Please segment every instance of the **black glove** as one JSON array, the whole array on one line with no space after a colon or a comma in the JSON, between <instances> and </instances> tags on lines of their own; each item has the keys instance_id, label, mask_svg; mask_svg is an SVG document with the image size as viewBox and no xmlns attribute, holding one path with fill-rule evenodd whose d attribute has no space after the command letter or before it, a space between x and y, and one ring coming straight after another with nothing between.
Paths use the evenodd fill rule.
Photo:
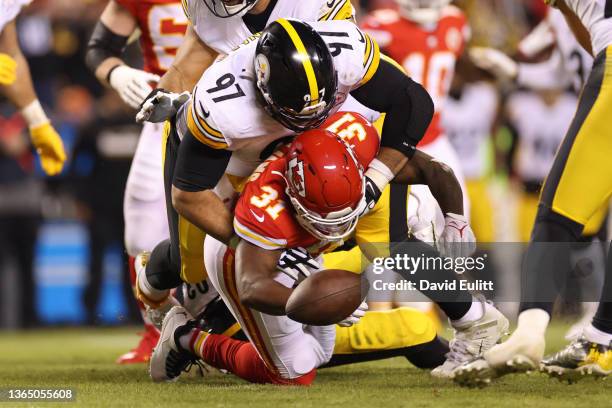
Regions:
<instances>
[{"instance_id":1,"label":"black glove","mask_svg":"<svg viewBox=\"0 0 612 408\"><path fill-rule=\"evenodd\" d=\"M364 209L360 215L362 216L366 214L373 209L377 202L380 198L382 193L378 187L373 181L370 177L366 176L364 177L365 187L365 205Z\"/></svg>"}]
</instances>

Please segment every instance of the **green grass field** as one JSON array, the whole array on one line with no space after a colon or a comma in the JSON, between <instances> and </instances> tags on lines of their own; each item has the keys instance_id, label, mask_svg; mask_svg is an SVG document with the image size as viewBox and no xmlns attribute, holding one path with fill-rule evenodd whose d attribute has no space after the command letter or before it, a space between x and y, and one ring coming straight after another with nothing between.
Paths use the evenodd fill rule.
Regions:
<instances>
[{"instance_id":1,"label":"green grass field","mask_svg":"<svg viewBox=\"0 0 612 408\"><path fill-rule=\"evenodd\" d=\"M114 364L115 358L138 341L133 329L73 329L43 330L26 332L0 333L0 388L12 386L31 387L73 387L77 393L77 403L17 403L12 406L62 406L122 407L187 406L212 407L241 406L275 408L283 406L300 407L304 406L385 407L521 407L586 407L590 408L612 406L612 382L587 379L576 385L567 385L538 374L508 377L483 390L463 389L451 383L432 379L427 372L414 369L402 358L320 370L314 386L306 388L250 385L230 375L212 373L203 378L191 374L172 384L152 384L145 366L118 366ZM564 343L562 336L565 326L553 326L549 332L548 351L558 350ZM0 407L12 404L0 403Z\"/></svg>"}]
</instances>

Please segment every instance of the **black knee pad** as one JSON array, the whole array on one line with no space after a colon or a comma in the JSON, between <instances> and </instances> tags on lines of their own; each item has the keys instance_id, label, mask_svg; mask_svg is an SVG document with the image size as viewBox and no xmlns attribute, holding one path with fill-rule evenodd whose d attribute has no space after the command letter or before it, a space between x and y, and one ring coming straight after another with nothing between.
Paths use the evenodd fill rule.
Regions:
<instances>
[{"instance_id":1,"label":"black knee pad","mask_svg":"<svg viewBox=\"0 0 612 408\"><path fill-rule=\"evenodd\" d=\"M146 268L146 274L148 282L155 288L159 290L172 289L180 285L182 282L180 275L180 264L178 268L173 263L171 257L171 245L170 240L166 240L159 243L152 252Z\"/></svg>"}]
</instances>

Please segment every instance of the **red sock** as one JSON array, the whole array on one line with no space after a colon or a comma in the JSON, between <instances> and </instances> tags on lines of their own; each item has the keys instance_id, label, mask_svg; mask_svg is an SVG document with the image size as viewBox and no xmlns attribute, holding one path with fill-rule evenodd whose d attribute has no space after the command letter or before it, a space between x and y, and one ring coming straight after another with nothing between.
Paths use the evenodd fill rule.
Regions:
<instances>
[{"instance_id":1,"label":"red sock","mask_svg":"<svg viewBox=\"0 0 612 408\"><path fill-rule=\"evenodd\" d=\"M208 364L220 369L225 369L239 377L253 383L268 383L280 385L311 385L316 375L316 368L308 373L297 378L291 379L284 379L277 373L268 368L254 347L250 342L237 340L227 336L214 334L205 334L205 339L201 338L204 333L196 330L193 334L190 343L191 348Z\"/></svg>"}]
</instances>

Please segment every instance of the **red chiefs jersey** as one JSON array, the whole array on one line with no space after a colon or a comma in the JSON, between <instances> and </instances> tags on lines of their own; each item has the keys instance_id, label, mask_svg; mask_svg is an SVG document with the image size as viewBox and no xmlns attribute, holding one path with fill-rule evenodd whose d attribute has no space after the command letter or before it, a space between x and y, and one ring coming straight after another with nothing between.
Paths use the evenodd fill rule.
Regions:
<instances>
[{"instance_id":1,"label":"red chiefs jersey","mask_svg":"<svg viewBox=\"0 0 612 408\"><path fill-rule=\"evenodd\" d=\"M304 247L314 256L330 251L343 243L323 241L311 234L299 224L289 198L286 193L287 183L284 176L287 166L287 144L278 149L256 169L247 182L235 208L234 227L236 233L242 238L257 246L271 250L286 248ZM358 161L363 167L367 166L377 154L380 139L374 128L359 113L339 112L328 119L324 126L345 140L354 151Z\"/></svg>"},{"instance_id":2,"label":"red chiefs jersey","mask_svg":"<svg viewBox=\"0 0 612 408\"><path fill-rule=\"evenodd\" d=\"M159 75L163 75L169 67L172 62L188 26L188 20L184 13L180 0L115 0L121 5L127 9L136 19L141 32L140 42L144 60L144 70Z\"/></svg>"},{"instance_id":3,"label":"red chiefs jersey","mask_svg":"<svg viewBox=\"0 0 612 408\"><path fill-rule=\"evenodd\" d=\"M444 10L439 21L430 28L419 25L401 16L398 11L389 9L378 10L367 16L364 21L363 27L378 43L381 49L390 57L401 64L411 78L424 86L434 101L435 113L431 123L419 146L426 145L436 139L441 133L440 114L448 94L454 73L456 60L462 52L469 37L469 27L465 15L457 8L453 6L448 6Z\"/></svg>"}]
</instances>

